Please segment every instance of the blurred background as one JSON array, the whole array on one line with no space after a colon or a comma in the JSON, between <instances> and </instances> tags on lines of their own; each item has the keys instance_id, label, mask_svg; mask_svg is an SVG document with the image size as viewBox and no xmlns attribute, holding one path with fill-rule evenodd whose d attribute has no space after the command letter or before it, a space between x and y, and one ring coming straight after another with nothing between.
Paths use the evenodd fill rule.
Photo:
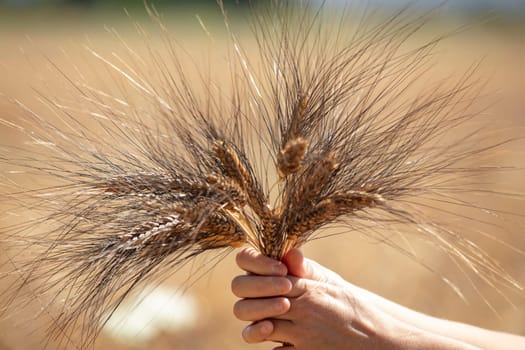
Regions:
<instances>
[{"instance_id":1,"label":"blurred background","mask_svg":"<svg viewBox=\"0 0 525 350\"><path fill-rule=\"evenodd\" d=\"M39 112L46 113L38 102L36 89L57 97L66 89L56 70L49 69L50 61L67 75L81 68L84 75L89 75L100 63L90 59L83 48L84 44L110 54L116 47L112 27L131 46L143 44L136 34L132 21L150 25L142 1L62 0L0 0L0 94L22 101ZM451 261L428 246L415 244L421 255L437 272L433 273L413 260L381 243L355 233L351 233L312 242L305 249L306 255L337 272L353 283L414 309L434 315L493 329L525 334L525 299L523 293L503 290L502 294L484 285L473 288ZM196 266L189 266L170 277L161 288L138 297L122 307L102 333L96 344L96 349L233 349L270 349L270 344L247 346L239 335L244 324L233 317L231 309L235 299L230 290L230 281L238 273L233 260L234 253L228 255L215 267L187 289L186 278L195 274ZM488 93L493 101L485 112L497 126L510 136L523 137L525 128L525 0L449 0L435 16L430 26L419 34L423 40L459 27L469 28L446 40L438 49L438 65L431 70L437 80L479 63L478 74L488 80ZM214 0L171 1L159 0L154 2L171 30L190 55L197 57L210 48L209 39L199 22L204 22L214 41L213 50L223 42L222 16ZM52 342L47 345L44 335L48 326L44 317L33 317L44 306L35 306L0 318L0 350L59 348ZM514 250L493 240L479 239L480 244L503 265L512 276L525 285L525 256L519 253L525 251L524 219L511 215L492 227L491 234L509 244ZM515 193L525 193L525 170L501 174L490 180ZM494 156L503 163L523 170L525 166L523 143L516 143L513 149ZM232 21L238 21L242 32L247 1L227 1ZM4 99L0 104L0 118L16 122L20 110ZM507 201L498 197L495 206L525 214L524 200ZM369 0L369 6L388 11L404 5L405 1ZM5 128L0 128L0 146L16 146L23 142ZM441 274L454 281L465 291L466 301L461 300L440 278ZM421 0L414 3L414 11L428 9L442 2ZM347 5L345 0L327 0L326 6L336 8ZM220 71L224 61L210 63L211 70ZM111 86L111 79L98 75L102 85ZM138 300L145 300L142 306L135 305Z\"/></svg>"}]
</instances>

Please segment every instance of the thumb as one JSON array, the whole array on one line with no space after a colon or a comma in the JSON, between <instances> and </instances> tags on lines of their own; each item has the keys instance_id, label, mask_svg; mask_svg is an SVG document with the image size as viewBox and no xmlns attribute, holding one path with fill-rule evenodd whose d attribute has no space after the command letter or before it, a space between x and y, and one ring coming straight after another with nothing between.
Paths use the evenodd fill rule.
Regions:
<instances>
[{"instance_id":1,"label":"thumb","mask_svg":"<svg viewBox=\"0 0 525 350\"><path fill-rule=\"evenodd\" d=\"M287 266L289 274L293 276L322 282L340 283L342 282L346 283L343 278L334 272L320 265L314 261L305 258L301 250L297 248L293 248L284 256L282 262Z\"/></svg>"},{"instance_id":2,"label":"thumb","mask_svg":"<svg viewBox=\"0 0 525 350\"><path fill-rule=\"evenodd\" d=\"M283 259L283 263L287 266L289 274L299 278L316 279L319 277L315 272L314 266L310 262L310 261L305 259L303 254L301 250L297 248L293 248L285 255Z\"/></svg>"}]
</instances>

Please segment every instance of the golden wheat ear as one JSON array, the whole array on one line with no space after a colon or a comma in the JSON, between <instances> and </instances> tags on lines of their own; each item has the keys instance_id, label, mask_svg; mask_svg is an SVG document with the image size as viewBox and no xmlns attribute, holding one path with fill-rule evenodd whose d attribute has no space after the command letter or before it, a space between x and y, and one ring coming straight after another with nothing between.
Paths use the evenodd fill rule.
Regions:
<instances>
[{"instance_id":1,"label":"golden wheat ear","mask_svg":"<svg viewBox=\"0 0 525 350\"><path fill-rule=\"evenodd\" d=\"M508 140L487 145L470 126L480 118L472 106L481 90L472 70L456 78L429 83L426 77L435 47L448 33L413 48L409 42L424 26L432 14L410 17L408 9L385 18L365 14L357 23L350 13L334 18L323 13L324 9L302 3L273 1L254 9L251 19L253 34L247 44L237 37L223 5L219 1L228 31L227 66L221 65L218 79L188 58L153 8L148 10L159 29L158 42L137 25L146 48L121 41L123 53L102 54L89 47L86 52L100 64L107 79L94 86L82 73L77 77L65 73L60 66L51 64L67 83L72 96L49 96L53 91L42 93L43 112L13 99L20 111L17 122L0 118L1 126L17 132L26 142L21 146L3 148L0 161L9 173L2 178L2 196L9 213L20 215L17 222L5 228L1 239L30 253L30 258L10 256L17 278L0 310L16 309L15 297L51 299L46 303L63 305L53 317L51 334L67 345L91 347L102 326L121 302L146 281L161 279L205 252L228 250L248 243L271 258L281 259L290 249L327 234L326 228L344 224L345 230L375 237L409 254L408 250L379 232L395 228L414 233L413 238L427 241L490 286L519 288L519 284L480 248L451 225L461 219L469 225L489 210L468 200L465 194L499 194L484 187L478 178L498 169L465 165L467 161L508 146ZM460 208L472 209L476 214L461 214ZM80 341L70 337L80 329ZM37 178L42 186L27 184Z\"/></svg>"}]
</instances>

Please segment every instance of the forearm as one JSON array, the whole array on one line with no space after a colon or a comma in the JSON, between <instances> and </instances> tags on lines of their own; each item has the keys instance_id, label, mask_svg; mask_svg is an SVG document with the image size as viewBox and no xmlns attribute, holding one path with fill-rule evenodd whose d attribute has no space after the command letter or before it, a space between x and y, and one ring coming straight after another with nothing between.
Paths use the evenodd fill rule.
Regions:
<instances>
[{"instance_id":1,"label":"forearm","mask_svg":"<svg viewBox=\"0 0 525 350\"><path fill-rule=\"evenodd\" d=\"M420 329L416 327L406 325L411 328L411 332L407 334L398 334L396 339L393 340L398 349L407 350L483 350L476 346L457 339Z\"/></svg>"},{"instance_id":2,"label":"forearm","mask_svg":"<svg viewBox=\"0 0 525 350\"><path fill-rule=\"evenodd\" d=\"M525 348L525 338L520 336L504 333L492 331L461 323L432 317L407 308L360 288L353 286L355 288L373 302L376 306L396 319L405 323L416 327L429 334L434 334L453 339L474 346L478 349L487 350L509 350Z\"/></svg>"},{"instance_id":3,"label":"forearm","mask_svg":"<svg viewBox=\"0 0 525 350\"><path fill-rule=\"evenodd\" d=\"M451 321L438 319L426 316L434 320L432 327L439 333L462 340L471 344L475 345L484 350L504 350L525 349L525 338L520 336L506 333L498 332L480 328L465 324Z\"/></svg>"}]
</instances>

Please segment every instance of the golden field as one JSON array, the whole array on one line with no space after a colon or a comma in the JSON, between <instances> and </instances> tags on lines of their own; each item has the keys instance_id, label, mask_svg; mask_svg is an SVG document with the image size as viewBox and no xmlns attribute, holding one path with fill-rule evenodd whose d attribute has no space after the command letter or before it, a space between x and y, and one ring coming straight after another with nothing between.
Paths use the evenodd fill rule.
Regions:
<instances>
[{"instance_id":1,"label":"golden field","mask_svg":"<svg viewBox=\"0 0 525 350\"><path fill-rule=\"evenodd\" d=\"M413 244L423 262L435 269L435 273L379 241L354 231L309 243L305 248L306 255L337 272L349 281L418 311L483 327L525 335L525 292L503 289L501 294L491 287L475 281L477 292L446 255L418 241ZM116 49L115 37L103 29L104 22L94 19L51 23L36 22L32 25L26 17L26 26L13 21L0 27L0 94L22 101L44 115L47 111L36 100L36 89L51 97L60 96L66 85L53 65L59 67L66 75L75 74L76 66L87 76L99 63L83 49L84 43L98 51L109 53ZM492 102L485 112L493 122L493 127L513 137L525 137L525 42L522 27L509 28L487 25L477 25L444 41L437 49L437 63L430 73L436 80L464 70L481 59L477 74L488 81L486 94ZM146 342L120 343L103 332L95 345L95 349L232 349L270 349L270 344L246 345L239 335L244 324L233 317L232 308L235 298L230 291L230 280L241 271L235 268L233 251L185 291L196 300L198 312L194 323L178 330L162 331ZM494 161L515 167L512 171L502 172L490 178L498 189L522 195L508 198L497 196L492 204L503 211L511 211L522 215L506 215L494 226L485 225L481 230L509 244L501 244L482 235L473 239L499 261L516 280L525 285L525 149L525 142L519 140L512 143L503 151L493 155ZM33 317L46 304L44 296L41 301L0 317L0 350L37 349L44 347L44 334L47 328L45 317ZM205 36L195 34L186 22L173 25L175 35L194 57L205 54L209 44ZM183 286L188 276L204 270L192 265L168 276L166 286ZM20 110L5 97L0 103L0 117L16 123ZM0 151L5 146L17 146L24 142L5 127L0 127ZM123 24L122 34L130 47L143 45L128 25ZM440 278L441 274L453 281L464 291L466 301L461 300ZM428 36L458 24L445 21L418 35ZM106 88L112 89L111 74L93 76L93 81L101 81ZM225 61L218 60L210 63L212 71L220 71ZM9 265L0 245L0 264ZM0 171L9 171L9 165L0 164ZM54 349L59 347L51 341L46 348ZM193 28L198 27L196 21L189 21ZM460 232L462 222L454 224ZM6 286L10 279L0 279Z\"/></svg>"}]
</instances>

